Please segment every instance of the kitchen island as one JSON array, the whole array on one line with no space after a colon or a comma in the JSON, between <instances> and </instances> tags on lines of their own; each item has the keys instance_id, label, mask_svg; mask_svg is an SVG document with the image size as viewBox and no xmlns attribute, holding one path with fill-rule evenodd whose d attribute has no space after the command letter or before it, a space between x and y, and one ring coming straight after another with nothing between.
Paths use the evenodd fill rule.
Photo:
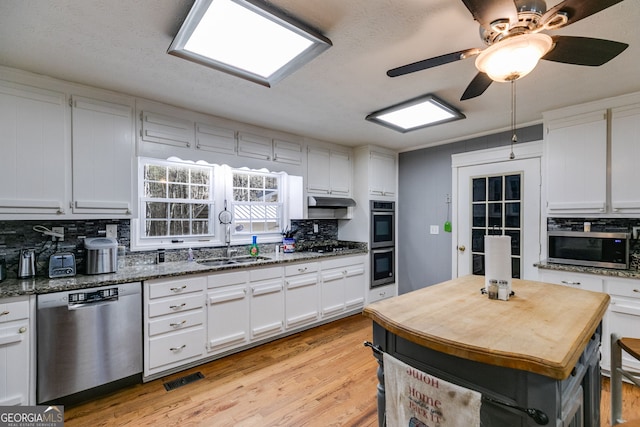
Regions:
<instances>
[{"instance_id":1,"label":"kitchen island","mask_svg":"<svg viewBox=\"0 0 640 427\"><path fill-rule=\"evenodd\" d=\"M383 427L385 404L382 352L386 353L426 373L482 394L481 426L509 427L542 425L583 426L599 426L600 382L599 351L601 336L601 321L609 302L608 294L579 290L545 283L513 279L514 294L509 301L490 300L481 291L484 287L484 276L466 276L372 304L365 308L364 315L372 319L374 353L380 362L378 400L379 424ZM545 415L549 420L544 424Z\"/></svg>"}]
</instances>

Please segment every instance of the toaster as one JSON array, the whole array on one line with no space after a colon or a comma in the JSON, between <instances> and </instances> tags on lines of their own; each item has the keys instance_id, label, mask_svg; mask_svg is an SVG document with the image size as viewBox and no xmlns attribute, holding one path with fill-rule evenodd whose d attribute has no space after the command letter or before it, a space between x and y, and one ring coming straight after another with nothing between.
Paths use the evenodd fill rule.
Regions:
<instances>
[{"instance_id":1,"label":"toaster","mask_svg":"<svg viewBox=\"0 0 640 427\"><path fill-rule=\"evenodd\" d=\"M71 277L76 275L76 266L75 257L73 253L65 252L57 253L50 256L49 261L49 278Z\"/></svg>"}]
</instances>

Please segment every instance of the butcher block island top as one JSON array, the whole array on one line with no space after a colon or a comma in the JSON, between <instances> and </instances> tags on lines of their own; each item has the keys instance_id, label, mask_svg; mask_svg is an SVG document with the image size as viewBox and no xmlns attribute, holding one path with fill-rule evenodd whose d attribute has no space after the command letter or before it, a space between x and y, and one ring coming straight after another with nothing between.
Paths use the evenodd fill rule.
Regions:
<instances>
[{"instance_id":1,"label":"butcher block island top","mask_svg":"<svg viewBox=\"0 0 640 427\"><path fill-rule=\"evenodd\" d=\"M568 377L605 314L610 298L608 294L533 281L513 279L512 290L516 293L508 301L488 299L481 291L484 286L484 276L469 275L368 305L363 313L385 329L411 342L443 353L486 364L528 371L560 380Z\"/></svg>"}]
</instances>

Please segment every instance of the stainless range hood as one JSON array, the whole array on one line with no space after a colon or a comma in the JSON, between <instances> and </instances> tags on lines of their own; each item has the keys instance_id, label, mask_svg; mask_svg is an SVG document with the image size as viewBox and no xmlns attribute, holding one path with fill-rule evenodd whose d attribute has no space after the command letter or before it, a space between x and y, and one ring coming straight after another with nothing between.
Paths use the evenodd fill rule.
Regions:
<instances>
[{"instance_id":1,"label":"stainless range hood","mask_svg":"<svg viewBox=\"0 0 640 427\"><path fill-rule=\"evenodd\" d=\"M318 208L331 209L346 208L355 206L356 204L355 200L351 198L339 197L308 196L308 208Z\"/></svg>"}]
</instances>

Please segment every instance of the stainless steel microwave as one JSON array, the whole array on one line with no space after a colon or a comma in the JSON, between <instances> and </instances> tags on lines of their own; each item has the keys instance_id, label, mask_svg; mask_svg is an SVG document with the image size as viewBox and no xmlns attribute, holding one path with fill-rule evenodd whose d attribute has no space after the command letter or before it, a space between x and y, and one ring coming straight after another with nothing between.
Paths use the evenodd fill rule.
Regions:
<instances>
[{"instance_id":1,"label":"stainless steel microwave","mask_svg":"<svg viewBox=\"0 0 640 427\"><path fill-rule=\"evenodd\" d=\"M629 261L630 233L620 232L588 232L566 231L549 231L548 236L548 262L555 263L618 269L629 269Z\"/></svg>"}]
</instances>

